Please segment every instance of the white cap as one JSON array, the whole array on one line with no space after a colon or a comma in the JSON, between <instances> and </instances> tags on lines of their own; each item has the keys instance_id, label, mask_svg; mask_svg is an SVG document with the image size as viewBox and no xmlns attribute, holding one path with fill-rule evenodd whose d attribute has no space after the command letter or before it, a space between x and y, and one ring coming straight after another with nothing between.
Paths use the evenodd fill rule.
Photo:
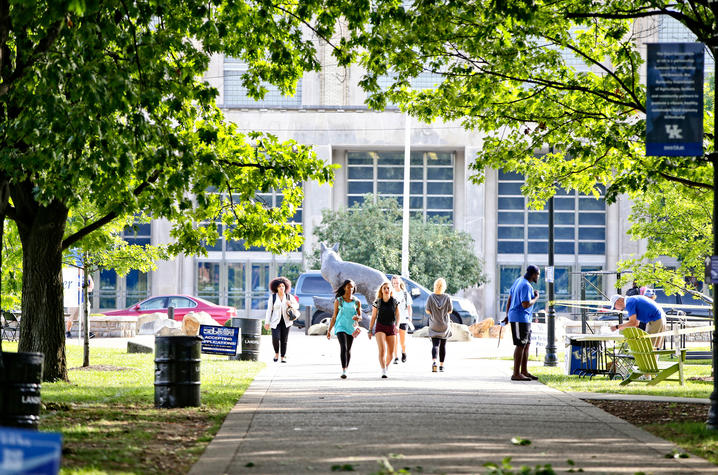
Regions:
<instances>
[{"instance_id":1,"label":"white cap","mask_svg":"<svg viewBox=\"0 0 718 475\"><path fill-rule=\"evenodd\" d=\"M615 305L618 300L624 298L624 296L619 294L614 294L610 299L612 309L615 309Z\"/></svg>"}]
</instances>

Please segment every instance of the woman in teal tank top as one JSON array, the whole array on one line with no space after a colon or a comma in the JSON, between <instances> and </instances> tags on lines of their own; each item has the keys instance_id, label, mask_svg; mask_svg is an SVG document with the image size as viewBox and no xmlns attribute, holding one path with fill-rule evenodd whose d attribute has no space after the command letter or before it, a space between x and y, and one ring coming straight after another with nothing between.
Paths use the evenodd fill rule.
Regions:
<instances>
[{"instance_id":1,"label":"woman in teal tank top","mask_svg":"<svg viewBox=\"0 0 718 475\"><path fill-rule=\"evenodd\" d=\"M330 340L333 328L340 345L340 358L342 366L342 379L346 379L346 372L350 360L352 343L354 338L354 333L358 328L356 323L360 320L361 311L360 302L353 294L356 287L355 283L351 280L345 280L341 286L336 290L336 299L334 303L334 309L326 337Z\"/></svg>"}]
</instances>

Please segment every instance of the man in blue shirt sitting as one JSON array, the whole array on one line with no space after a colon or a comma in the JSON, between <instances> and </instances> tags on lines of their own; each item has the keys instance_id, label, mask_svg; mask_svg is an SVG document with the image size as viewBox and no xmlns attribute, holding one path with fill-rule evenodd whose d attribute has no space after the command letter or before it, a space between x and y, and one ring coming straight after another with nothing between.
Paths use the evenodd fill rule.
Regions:
<instances>
[{"instance_id":1,"label":"man in blue shirt sitting","mask_svg":"<svg viewBox=\"0 0 718 475\"><path fill-rule=\"evenodd\" d=\"M534 290L531 283L537 283L540 272L537 266L529 265L524 276L519 278L512 284L506 309L507 315L503 322L508 321L511 327L513 342L516 347L514 353L514 368L511 380L518 381L527 381L539 379L528 372L527 367L531 334L531 319L533 307L539 297L539 290Z\"/></svg>"},{"instance_id":2,"label":"man in blue shirt sitting","mask_svg":"<svg viewBox=\"0 0 718 475\"><path fill-rule=\"evenodd\" d=\"M640 323L646 323L646 331L650 334L661 333L665 331L666 325L666 318L665 314L659 305L651 299L643 295L627 296L626 297L616 294L611 297L612 308L618 310L625 310L629 318L627 322L619 325L613 325L610 330L618 330L628 327L638 327ZM660 348L663 344L663 337L652 338L653 347Z\"/></svg>"}]
</instances>

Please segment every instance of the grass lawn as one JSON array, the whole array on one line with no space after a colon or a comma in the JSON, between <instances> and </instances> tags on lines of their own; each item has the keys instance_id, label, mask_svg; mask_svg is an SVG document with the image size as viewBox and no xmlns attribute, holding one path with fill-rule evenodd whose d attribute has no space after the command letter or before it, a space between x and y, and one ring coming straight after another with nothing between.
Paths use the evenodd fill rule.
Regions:
<instances>
[{"instance_id":1,"label":"grass lawn","mask_svg":"<svg viewBox=\"0 0 718 475\"><path fill-rule=\"evenodd\" d=\"M215 435L224 419L264 364L255 362L229 361L226 356L202 355L200 371L202 407L175 409L154 409L154 354L130 354L118 349L90 348L90 368L82 368L82 346L69 345L67 351L70 382L43 383L41 391L43 406L39 430L61 432L63 436L63 455L61 473L186 473ZM17 344L3 342L3 351L16 351Z\"/></svg>"},{"instance_id":2,"label":"grass lawn","mask_svg":"<svg viewBox=\"0 0 718 475\"><path fill-rule=\"evenodd\" d=\"M684 367L686 382L685 386L680 386L679 382L665 381L653 386L647 386L645 382L634 382L626 386L620 386L620 380L610 380L604 376L596 376L592 378L566 375L561 359L558 367L544 367L540 361L530 362L530 371L539 377L542 383L565 392L587 392L665 396L696 398L708 398L713 390L713 381L707 378L711 376L712 368L710 360L689 360ZM675 422L641 425L642 428L658 436L674 443L688 452L704 458L718 465L718 431L707 430L704 419L696 422ZM677 404L676 410L680 411L680 404ZM705 413L707 414L709 408L706 404Z\"/></svg>"},{"instance_id":3,"label":"grass lawn","mask_svg":"<svg viewBox=\"0 0 718 475\"><path fill-rule=\"evenodd\" d=\"M661 438L671 441L688 452L704 458L708 460L712 463L718 465L718 431L712 431L707 428L704 422L687 422L675 423L664 424L652 424L641 427Z\"/></svg>"},{"instance_id":4,"label":"grass lawn","mask_svg":"<svg viewBox=\"0 0 718 475\"><path fill-rule=\"evenodd\" d=\"M566 375L563 360L559 360L559 367L545 367L542 362L530 363L530 371L541 379L542 383L565 392L588 392L649 395L700 398L708 398L713 390L713 381L706 381L705 378L711 376L711 360L689 360L684 367L686 382L685 386L681 386L678 382L669 381L660 383L654 386L649 386L644 382L634 382L625 386L620 386L621 380L609 380L606 376L598 375L592 378L573 375Z\"/></svg>"}]
</instances>

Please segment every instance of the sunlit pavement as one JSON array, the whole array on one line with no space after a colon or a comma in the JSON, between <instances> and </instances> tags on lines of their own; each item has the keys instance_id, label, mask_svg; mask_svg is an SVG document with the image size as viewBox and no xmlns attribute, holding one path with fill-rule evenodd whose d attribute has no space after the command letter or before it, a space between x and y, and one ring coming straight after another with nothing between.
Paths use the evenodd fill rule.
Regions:
<instances>
[{"instance_id":1,"label":"sunlit pavement","mask_svg":"<svg viewBox=\"0 0 718 475\"><path fill-rule=\"evenodd\" d=\"M510 361L488 358L513 354L510 338L505 337L498 349L496 339L477 339L466 343L452 342L447 345L446 373L431 373L430 340L408 337L408 362L390 366L388 379L381 379L376 343L364 334L355 342L347 380L340 379L339 346L336 339L306 335L294 329L289 336L288 363L274 363L270 337L262 337L259 359L268 363L229 415L222 428L191 472L198 474L247 473L330 473L339 469L365 473L379 472L383 458L396 469L407 468L414 473L485 473L484 464L512 457L512 466L550 464L558 473L569 470L599 473L716 473L716 467L699 458L665 458L677 447L608 414L574 396L547 387L537 382L510 382ZM531 442L526 445L516 444L522 440Z\"/></svg>"}]
</instances>

